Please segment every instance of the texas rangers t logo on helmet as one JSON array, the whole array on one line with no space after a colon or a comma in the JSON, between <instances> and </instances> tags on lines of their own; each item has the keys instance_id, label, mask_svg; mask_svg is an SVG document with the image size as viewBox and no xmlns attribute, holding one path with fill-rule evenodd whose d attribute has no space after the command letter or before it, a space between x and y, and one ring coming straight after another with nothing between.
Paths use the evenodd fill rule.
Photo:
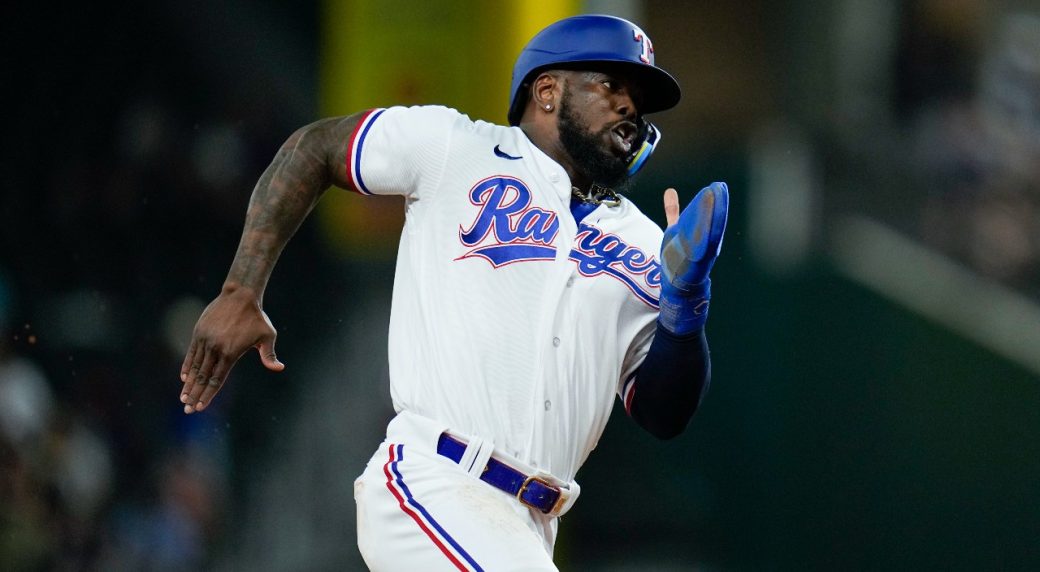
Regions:
<instances>
[{"instance_id":1,"label":"texas rangers t logo on helmet","mask_svg":"<svg viewBox=\"0 0 1040 572\"><path fill-rule=\"evenodd\" d=\"M641 41L642 49L639 57L642 62L653 65L654 61L653 55L654 51L651 40L649 38L643 31L635 27L633 30L634 41Z\"/></svg>"}]
</instances>

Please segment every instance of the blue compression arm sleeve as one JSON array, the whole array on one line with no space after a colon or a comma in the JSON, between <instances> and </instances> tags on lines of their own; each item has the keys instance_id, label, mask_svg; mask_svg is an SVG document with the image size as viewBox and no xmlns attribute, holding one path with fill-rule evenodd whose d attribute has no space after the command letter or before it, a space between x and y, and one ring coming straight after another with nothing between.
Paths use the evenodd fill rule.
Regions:
<instances>
[{"instance_id":1,"label":"blue compression arm sleeve","mask_svg":"<svg viewBox=\"0 0 1040 572\"><path fill-rule=\"evenodd\" d=\"M636 374L628 414L643 428L660 439L669 439L678 435L685 429L700 403L710 384L710 356L706 337L703 327L691 335L677 336L658 324L654 339L642 364Z\"/></svg>"}]
</instances>

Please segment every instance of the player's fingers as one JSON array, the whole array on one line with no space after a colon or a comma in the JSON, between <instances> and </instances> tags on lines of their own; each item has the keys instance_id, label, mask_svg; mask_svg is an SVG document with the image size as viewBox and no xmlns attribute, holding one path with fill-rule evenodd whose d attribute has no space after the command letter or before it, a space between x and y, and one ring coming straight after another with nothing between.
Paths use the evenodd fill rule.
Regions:
<instances>
[{"instance_id":1,"label":"player's fingers","mask_svg":"<svg viewBox=\"0 0 1040 572\"><path fill-rule=\"evenodd\" d=\"M180 401L186 404L196 382L198 372L201 367L204 354L204 348L205 342L193 342L190 364L187 370L185 379L180 394Z\"/></svg>"},{"instance_id":2,"label":"player's fingers","mask_svg":"<svg viewBox=\"0 0 1040 572\"><path fill-rule=\"evenodd\" d=\"M218 359L211 372L208 378L202 382L205 387L194 407L195 411L203 411L215 397L222 387L230 370L234 362L225 356Z\"/></svg>"},{"instance_id":3,"label":"player's fingers","mask_svg":"<svg viewBox=\"0 0 1040 572\"><path fill-rule=\"evenodd\" d=\"M285 366L277 357L275 350L276 333L270 336L262 339L256 346L260 354L263 365L269 370L279 372L284 370Z\"/></svg>"},{"instance_id":4,"label":"player's fingers","mask_svg":"<svg viewBox=\"0 0 1040 572\"><path fill-rule=\"evenodd\" d=\"M182 383L188 381L192 366L194 362L194 357L197 346L197 342L193 339L187 351L180 370L180 379Z\"/></svg>"},{"instance_id":5,"label":"player's fingers","mask_svg":"<svg viewBox=\"0 0 1040 572\"><path fill-rule=\"evenodd\" d=\"M217 351L211 347L206 347L205 354L202 363L194 378L191 390L187 394L186 399L183 400L185 404L185 413L194 413L194 407L205 388L216 361Z\"/></svg>"},{"instance_id":6,"label":"player's fingers","mask_svg":"<svg viewBox=\"0 0 1040 572\"><path fill-rule=\"evenodd\" d=\"M680 213L678 194L674 188L669 188L664 193L664 207L666 216L667 226L672 226L678 221Z\"/></svg>"},{"instance_id":7,"label":"player's fingers","mask_svg":"<svg viewBox=\"0 0 1040 572\"><path fill-rule=\"evenodd\" d=\"M179 399L182 404L187 404L191 392L194 387L195 383L195 378L193 373L189 378L187 382L185 382L182 388Z\"/></svg>"}]
</instances>

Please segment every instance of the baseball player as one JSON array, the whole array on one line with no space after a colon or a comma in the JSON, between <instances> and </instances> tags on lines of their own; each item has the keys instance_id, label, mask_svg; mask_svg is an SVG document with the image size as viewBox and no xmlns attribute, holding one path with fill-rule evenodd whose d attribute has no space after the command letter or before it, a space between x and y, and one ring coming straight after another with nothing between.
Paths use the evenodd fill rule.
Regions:
<instances>
[{"instance_id":1,"label":"baseball player","mask_svg":"<svg viewBox=\"0 0 1040 572\"><path fill-rule=\"evenodd\" d=\"M407 213L398 255L389 333L390 389L397 414L363 473L355 482L359 549L373 570L556 570L551 557L559 518L572 507L581 492L574 476L600 438L616 395L639 426L664 439L683 431L708 385L710 366L704 328L710 295L708 274L721 246L727 218L728 190L722 182L704 188L680 214L676 191L664 192L668 227L665 233L620 193L630 177L644 165L661 134L645 115L675 106L681 90L671 75L654 65L654 44L637 25L614 16L584 15L557 21L532 38L515 63L507 127L475 120L446 107L394 107L318 121L295 132L282 147L253 190L241 243L221 292L200 317L181 370L185 413L201 412L212 402L235 362L254 345L267 369L284 370L275 353L275 331L263 308L263 293L281 250L330 184L362 194L403 194Z\"/></svg>"}]
</instances>

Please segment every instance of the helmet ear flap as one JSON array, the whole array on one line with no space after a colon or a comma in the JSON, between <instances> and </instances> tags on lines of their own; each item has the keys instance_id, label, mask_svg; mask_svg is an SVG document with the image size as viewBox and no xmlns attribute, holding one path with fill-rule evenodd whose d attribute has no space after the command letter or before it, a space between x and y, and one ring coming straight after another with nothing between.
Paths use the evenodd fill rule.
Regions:
<instances>
[{"instance_id":1,"label":"helmet ear flap","mask_svg":"<svg viewBox=\"0 0 1040 572\"><path fill-rule=\"evenodd\" d=\"M524 81L519 86L516 93L511 101L511 105L507 113L507 119L510 125L518 125L523 114L523 110L531 96L530 88L532 84L528 81Z\"/></svg>"},{"instance_id":2,"label":"helmet ear flap","mask_svg":"<svg viewBox=\"0 0 1040 572\"><path fill-rule=\"evenodd\" d=\"M638 119L639 131L636 139L633 145L633 151L629 156L627 175L631 177L643 167L659 142L661 138L661 132L654 124L642 118Z\"/></svg>"}]
</instances>

